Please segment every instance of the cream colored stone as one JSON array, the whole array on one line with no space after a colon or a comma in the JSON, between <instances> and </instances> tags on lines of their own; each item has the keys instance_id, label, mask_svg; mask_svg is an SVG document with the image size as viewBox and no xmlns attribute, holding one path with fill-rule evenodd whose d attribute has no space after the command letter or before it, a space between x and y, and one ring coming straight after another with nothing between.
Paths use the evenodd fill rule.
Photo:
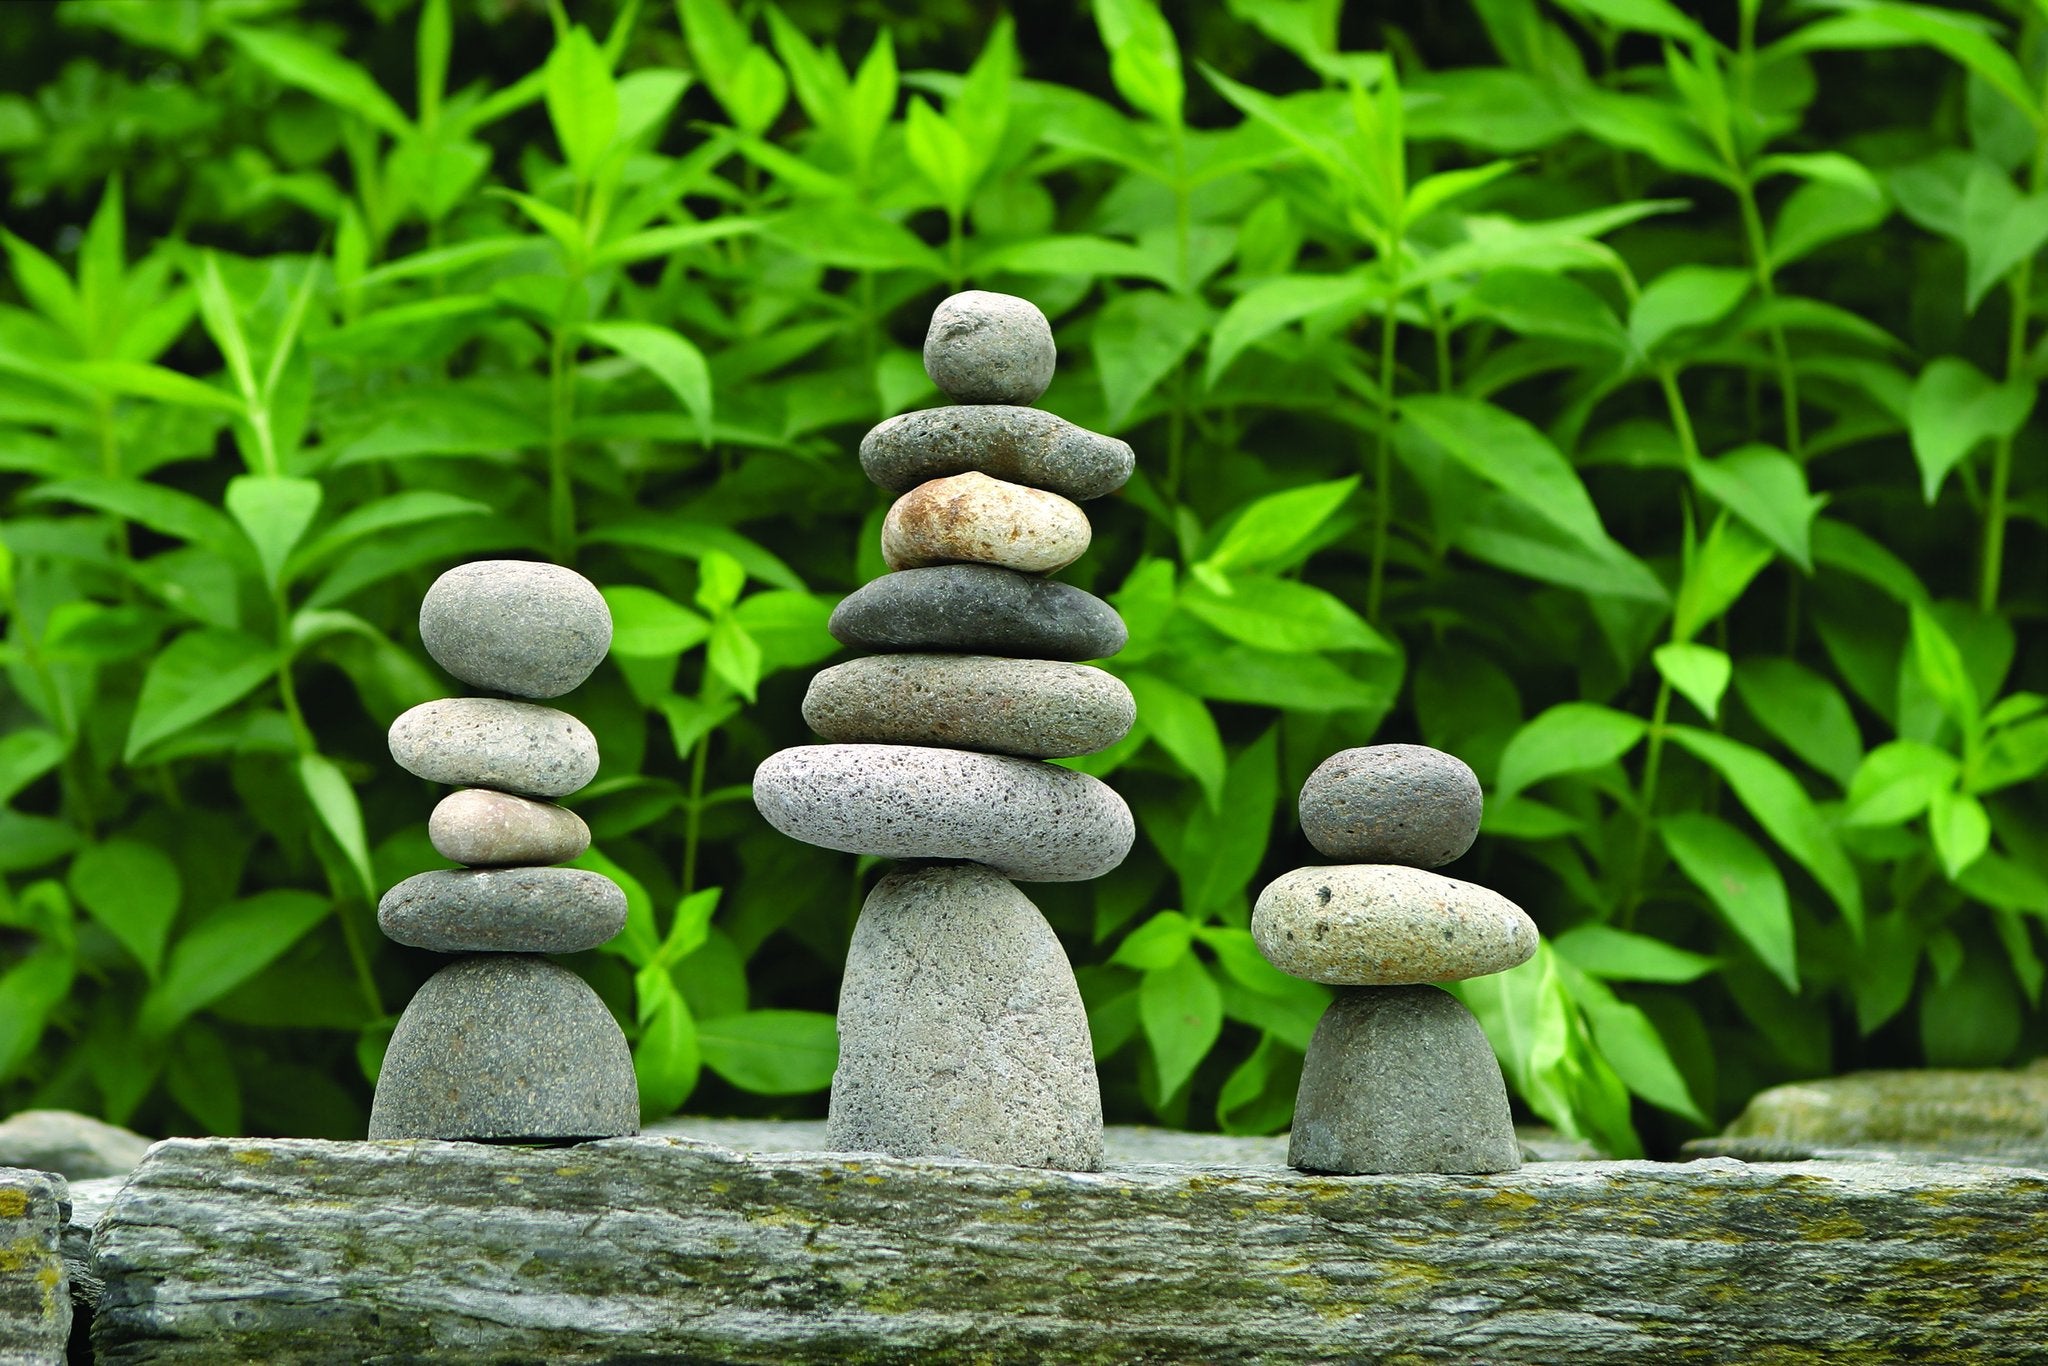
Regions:
<instances>
[{"instance_id":1,"label":"cream colored stone","mask_svg":"<svg viewBox=\"0 0 2048 1366\"><path fill-rule=\"evenodd\" d=\"M1072 563L1088 549L1093 531L1080 506L1057 494L995 479L976 471L925 482L899 498L889 511L882 530L882 556L891 569L901 570L955 563L987 563L1027 573L1048 573Z\"/></svg>"},{"instance_id":2,"label":"cream colored stone","mask_svg":"<svg viewBox=\"0 0 2048 1366\"><path fill-rule=\"evenodd\" d=\"M1333 985L1370 986L1413 985L1466 979L1506 971L1533 956L1539 934L1524 910L1493 890L1416 868L1397 865L1355 864L1300 868L1277 878L1259 895L1250 925L1259 949L1276 968L1287 974Z\"/></svg>"}]
</instances>

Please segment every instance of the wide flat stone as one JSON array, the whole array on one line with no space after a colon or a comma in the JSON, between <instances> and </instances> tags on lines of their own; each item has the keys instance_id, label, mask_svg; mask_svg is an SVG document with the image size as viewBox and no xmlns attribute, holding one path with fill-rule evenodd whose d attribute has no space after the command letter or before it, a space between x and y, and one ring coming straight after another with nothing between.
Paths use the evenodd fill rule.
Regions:
<instances>
[{"instance_id":1,"label":"wide flat stone","mask_svg":"<svg viewBox=\"0 0 2048 1366\"><path fill-rule=\"evenodd\" d=\"M47 1171L0 1167L0 1366L60 1366L65 1360L73 1310L61 1241L68 1214L68 1186L63 1177Z\"/></svg>"},{"instance_id":2,"label":"wide flat stone","mask_svg":"<svg viewBox=\"0 0 2048 1366\"><path fill-rule=\"evenodd\" d=\"M590 831L580 816L564 807L483 788L469 788L451 794L435 805L428 827L431 844L443 857L465 865L486 867L560 863L579 857L590 845Z\"/></svg>"},{"instance_id":3,"label":"wide flat stone","mask_svg":"<svg viewBox=\"0 0 2048 1366\"><path fill-rule=\"evenodd\" d=\"M378 923L385 935L401 944L443 953L574 953L597 947L615 937L625 924L627 904L622 890L609 878L593 871L555 867L433 870L413 876L386 891L378 906Z\"/></svg>"},{"instance_id":4,"label":"wide flat stone","mask_svg":"<svg viewBox=\"0 0 2048 1366\"><path fill-rule=\"evenodd\" d=\"M1892 1154L1911 1160L1975 1160L2048 1169L2048 1057L2017 1069L1937 1069L1869 1071L1784 1084L1759 1092L1719 1138L1695 1141L1703 1148L1733 1154L1770 1152L1785 1156L1859 1149Z\"/></svg>"},{"instance_id":5,"label":"wide flat stone","mask_svg":"<svg viewBox=\"0 0 2048 1366\"><path fill-rule=\"evenodd\" d=\"M599 758L595 737L579 719L559 710L534 704L486 698L449 698L419 704L401 715L391 726L388 739L391 757L410 773L429 781L463 787L485 787L533 797L560 797L586 786L596 774Z\"/></svg>"},{"instance_id":6,"label":"wide flat stone","mask_svg":"<svg viewBox=\"0 0 2048 1366\"><path fill-rule=\"evenodd\" d=\"M829 849L891 858L966 860L987 865L1008 878L1023 881L1077 881L1103 876L1121 863L1135 839L1131 811L1113 789L1091 776L1029 759L926 747L870 744L829 744L789 748L770 756L755 770L754 804L768 822L790 837Z\"/></svg>"},{"instance_id":7,"label":"wide flat stone","mask_svg":"<svg viewBox=\"0 0 2048 1366\"><path fill-rule=\"evenodd\" d=\"M960 403L1030 404L1043 394L1055 372L1056 350L1047 318L1034 304L1017 296L971 289L947 297L934 312L922 350L926 372L940 389Z\"/></svg>"},{"instance_id":8,"label":"wide flat stone","mask_svg":"<svg viewBox=\"0 0 2048 1366\"><path fill-rule=\"evenodd\" d=\"M93 1116L65 1110L25 1110L0 1121L0 1167L31 1168L55 1173L73 1181L125 1174L135 1166L153 1140L124 1127L108 1123Z\"/></svg>"},{"instance_id":9,"label":"wide flat stone","mask_svg":"<svg viewBox=\"0 0 2048 1366\"><path fill-rule=\"evenodd\" d=\"M1324 856L1352 863L1400 864L1432 869L1455 860L1470 848L1479 830L1483 796L1476 775L1463 761L1447 753L1422 745L1393 744L1343 750L1317 767L1303 785L1298 803L1303 833Z\"/></svg>"},{"instance_id":10,"label":"wide flat stone","mask_svg":"<svg viewBox=\"0 0 2048 1366\"><path fill-rule=\"evenodd\" d=\"M1123 738L1133 724L1136 706L1126 684L1103 670L1072 663L975 655L887 654L859 658L825 669L813 677L803 702L803 720L826 741L944 746L1037 758L1058 758L1093 753Z\"/></svg>"},{"instance_id":11,"label":"wide flat stone","mask_svg":"<svg viewBox=\"0 0 2048 1366\"><path fill-rule=\"evenodd\" d=\"M844 645L876 651L958 652L1075 661L1108 657L1121 650L1129 637L1123 621L1109 604L1080 588L994 566L959 564L901 571L875 579L841 601L828 620L829 632Z\"/></svg>"},{"instance_id":12,"label":"wide flat stone","mask_svg":"<svg viewBox=\"0 0 2048 1366\"><path fill-rule=\"evenodd\" d=\"M607 604L592 582L564 566L529 561L495 560L462 564L441 575L424 596L419 618L422 643L433 658L458 679L479 688L533 698L553 698L574 689L590 675L610 647L612 624Z\"/></svg>"},{"instance_id":13,"label":"wide flat stone","mask_svg":"<svg viewBox=\"0 0 2048 1366\"><path fill-rule=\"evenodd\" d=\"M1049 573L1072 563L1086 551L1093 533L1088 519L1077 504L1056 494L970 472L926 482L902 495L891 507L882 525L881 548L884 561L893 571L953 563L985 563L1026 573Z\"/></svg>"},{"instance_id":14,"label":"wide flat stone","mask_svg":"<svg viewBox=\"0 0 2048 1366\"><path fill-rule=\"evenodd\" d=\"M1460 980L1505 971L1531 958L1539 935L1533 922L1517 905L1490 889L1407 866L1358 864L1300 868L1280 876L1259 893L1250 925L1261 952L1283 973L1333 985L1391 986Z\"/></svg>"},{"instance_id":15,"label":"wide flat stone","mask_svg":"<svg viewBox=\"0 0 2048 1366\"><path fill-rule=\"evenodd\" d=\"M860 457L864 472L875 484L901 494L931 479L975 471L1018 484L1045 489L1080 502L1102 497L1123 486L1135 469L1135 453L1126 442L1087 430L1043 410L1013 405L958 405L904 413L876 425L861 442Z\"/></svg>"}]
</instances>

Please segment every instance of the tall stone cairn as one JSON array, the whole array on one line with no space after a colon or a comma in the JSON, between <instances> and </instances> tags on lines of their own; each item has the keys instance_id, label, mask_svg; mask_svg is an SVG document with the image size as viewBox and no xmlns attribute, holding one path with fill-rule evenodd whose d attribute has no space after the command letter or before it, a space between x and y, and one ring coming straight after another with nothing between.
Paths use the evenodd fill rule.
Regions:
<instances>
[{"instance_id":1,"label":"tall stone cairn","mask_svg":"<svg viewBox=\"0 0 2048 1366\"><path fill-rule=\"evenodd\" d=\"M596 740L575 716L528 700L558 697L584 682L609 649L612 627L607 605L592 583L566 567L519 561L480 561L459 566L438 578L423 600L420 623L424 647L448 672L469 685L511 697L463 697L427 702L399 716L388 734L392 757L415 776L457 787L430 816L429 837L439 854L465 867L421 873L389 889L377 908L380 928L398 943L460 957L425 982L397 1023L379 1078L369 1124L370 1139L427 1138L509 1143L564 1142L637 1133L638 1093L628 1045L609 1011L581 978L542 956L593 949L623 929L627 904L618 884L595 872L551 866L580 856L591 839L582 819L552 801L586 786L599 767Z\"/></svg>"},{"instance_id":2,"label":"tall stone cairn","mask_svg":"<svg viewBox=\"0 0 2048 1366\"><path fill-rule=\"evenodd\" d=\"M1134 842L1133 818L1118 794L1097 779L1043 761L1095 752L1122 738L1134 722L1134 699L1118 678L1077 662L1115 654L1128 638L1116 611L1088 592L1045 578L1086 551L1092 528L1078 502L1114 492L1135 466L1131 447L1030 407L1051 380L1056 352L1044 314L1023 299L972 290L946 299L935 312L923 352L927 372L958 405L904 414L874 427L860 447L864 472L899 497L884 521L881 550L892 572L845 598L829 622L838 641L873 653L818 673L803 703L804 719L827 743L782 750L759 765L753 795L761 814L785 835L831 849L905 860L870 892L853 933L838 1009L840 1058L831 1093L827 1138L834 1150L959 1157L1049 1169L1096 1170L1102 1161L1102 1115L1088 1023L1068 958L1044 917L1014 882L1091 880L1118 866Z\"/></svg>"},{"instance_id":3,"label":"tall stone cairn","mask_svg":"<svg viewBox=\"0 0 2048 1366\"><path fill-rule=\"evenodd\" d=\"M1489 1173L1515 1170L1521 1164L1501 1070L1478 1022L1459 1000L1432 984L1498 973L1529 960L1539 938L1533 922L1518 906L1491 890L1427 871L1460 857L1477 838L1482 793L1472 769L1453 756L1428 747L1396 744L1346 750L1323 762L1304 783L1299 805L1302 829L1318 852L1346 863L1289 871L1265 888L1256 902L1251 929L1264 956L1283 973L1340 987L1308 1044L1297 1100L1288 1162L1303 1170L1336 1173Z\"/></svg>"}]
</instances>

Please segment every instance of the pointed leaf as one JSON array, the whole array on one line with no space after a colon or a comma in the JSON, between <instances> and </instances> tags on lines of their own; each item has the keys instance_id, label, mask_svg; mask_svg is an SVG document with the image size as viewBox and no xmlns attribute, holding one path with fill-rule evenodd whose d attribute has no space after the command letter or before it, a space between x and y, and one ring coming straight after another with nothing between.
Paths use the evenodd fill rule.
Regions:
<instances>
[{"instance_id":1,"label":"pointed leaf","mask_svg":"<svg viewBox=\"0 0 2048 1366\"><path fill-rule=\"evenodd\" d=\"M583 330L588 337L635 360L659 379L696 419L702 443L710 444L713 403L709 369L702 352L690 341L671 329L640 322L589 323Z\"/></svg>"},{"instance_id":2,"label":"pointed leaf","mask_svg":"<svg viewBox=\"0 0 2048 1366\"><path fill-rule=\"evenodd\" d=\"M296 767L300 784L322 825L341 849L360 880L363 895L374 898L379 890L368 847L361 807L353 788L336 764L324 755L309 753L300 756Z\"/></svg>"},{"instance_id":3,"label":"pointed leaf","mask_svg":"<svg viewBox=\"0 0 2048 1366\"><path fill-rule=\"evenodd\" d=\"M1197 956L1189 950L1166 966L1147 970L1139 986L1139 1019L1159 1073L1159 1093L1162 1098L1172 1097L1186 1085L1219 1037L1222 1025L1222 997L1213 978Z\"/></svg>"},{"instance_id":4,"label":"pointed leaf","mask_svg":"<svg viewBox=\"0 0 2048 1366\"><path fill-rule=\"evenodd\" d=\"M1699 487L1772 543L1805 572L1811 573L1811 525L1827 499L1809 494L1805 470L1787 455L1768 446L1751 443L1710 461L1695 462L1689 469Z\"/></svg>"},{"instance_id":5,"label":"pointed leaf","mask_svg":"<svg viewBox=\"0 0 2048 1366\"><path fill-rule=\"evenodd\" d=\"M1727 923L1790 992L1799 991L1797 954L1788 896L1782 875L1766 853L1738 830L1715 817L1698 811L1667 815L1657 824L1666 849L1685 875L1704 891Z\"/></svg>"},{"instance_id":6,"label":"pointed leaf","mask_svg":"<svg viewBox=\"0 0 2048 1366\"><path fill-rule=\"evenodd\" d=\"M162 977L143 998L135 1026L144 1037L163 1037L192 1015L263 970L331 912L329 901L304 891L280 889L264 892L219 908L181 937L171 951Z\"/></svg>"},{"instance_id":7,"label":"pointed leaf","mask_svg":"<svg viewBox=\"0 0 2048 1366\"><path fill-rule=\"evenodd\" d=\"M322 500L322 486L310 479L243 474L230 481L223 501L254 547L267 583L280 584L285 564L314 518Z\"/></svg>"},{"instance_id":8,"label":"pointed leaf","mask_svg":"<svg viewBox=\"0 0 2048 1366\"><path fill-rule=\"evenodd\" d=\"M704 1063L728 1081L746 1091L768 1095L797 1095L823 1090L830 1085L838 1055L836 1021L831 1014L796 1010L757 1010L699 1021L697 1033Z\"/></svg>"},{"instance_id":9,"label":"pointed leaf","mask_svg":"<svg viewBox=\"0 0 2048 1366\"><path fill-rule=\"evenodd\" d=\"M2034 407L2038 393L2032 384L1995 384L1966 360L1945 356L1929 364L1916 381L1911 396L1908 425L1914 455L1921 471L1924 497L1932 505L1948 473L1982 441L2012 436L2023 426Z\"/></svg>"},{"instance_id":10,"label":"pointed leaf","mask_svg":"<svg viewBox=\"0 0 2048 1366\"><path fill-rule=\"evenodd\" d=\"M1518 730L1502 752L1494 796L1503 800L1549 778L1599 767L1623 757L1641 741L1649 728L1642 719L1604 706L1571 701L1553 706Z\"/></svg>"},{"instance_id":11,"label":"pointed leaf","mask_svg":"<svg viewBox=\"0 0 2048 1366\"><path fill-rule=\"evenodd\" d=\"M1731 680L1734 665L1726 653L1712 647L1691 643L1668 643L1657 648L1652 656L1660 674L1671 687L1694 704L1711 721L1717 721L1719 704Z\"/></svg>"},{"instance_id":12,"label":"pointed leaf","mask_svg":"<svg viewBox=\"0 0 2048 1366\"><path fill-rule=\"evenodd\" d=\"M271 678L276 664L273 654L262 642L236 632L208 629L182 633L152 661L142 683L124 748L124 761L132 764L153 744L178 733L228 707Z\"/></svg>"},{"instance_id":13,"label":"pointed leaf","mask_svg":"<svg viewBox=\"0 0 2048 1366\"><path fill-rule=\"evenodd\" d=\"M79 903L141 964L148 979L155 981L162 962L166 943L182 897L182 879L176 864L158 848L135 839L118 838L85 848L73 859L66 882Z\"/></svg>"}]
</instances>

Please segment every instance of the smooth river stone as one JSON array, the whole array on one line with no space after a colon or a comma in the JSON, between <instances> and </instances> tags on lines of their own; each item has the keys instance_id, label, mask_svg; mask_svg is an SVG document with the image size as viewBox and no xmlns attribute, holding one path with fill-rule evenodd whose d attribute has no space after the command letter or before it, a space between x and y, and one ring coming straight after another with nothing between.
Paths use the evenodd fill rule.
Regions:
<instances>
[{"instance_id":1,"label":"smooth river stone","mask_svg":"<svg viewBox=\"0 0 2048 1366\"><path fill-rule=\"evenodd\" d=\"M610 878L589 870L547 867L439 870L414 875L385 892L378 906L378 922L385 935L398 943L442 953L574 953L597 947L613 938L624 926L628 907L622 890Z\"/></svg>"},{"instance_id":2,"label":"smooth river stone","mask_svg":"<svg viewBox=\"0 0 2048 1366\"><path fill-rule=\"evenodd\" d=\"M1251 927L1260 950L1277 969L1290 975L1333 985L1388 986L1460 980L1504 971L1527 961L1534 953L1539 933L1526 912L1495 891L1419 869L1398 865L1354 864L1296 869L1277 878L1258 895Z\"/></svg>"},{"instance_id":3,"label":"smooth river stone","mask_svg":"<svg viewBox=\"0 0 2048 1366\"><path fill-rule=\"evenodd\" d=\"M1041 396L1054 376L1056 349L1047 318L1034 304L1017 296L971 289L942 300L933 315L923 347L924 367L935 384L956 402L1029 405Z\"/></svg>"},{"instance_id":4,"label":"smooth river stone","mask_svg":"<svg viewBox=\"0 0 2048 1366\"><path fill-rule=\"evenodd\" d=\"M1088 1020L1067 955L1042 914L1017 888L987 868L968 864L920 867L889 873L870 892L851 938L838 1006L839 1059L832 1087L825 1145L832 1151L951 1157L1057 1170L1094 1171L1102 1164L1103 1120Z\"/></svg>"},{"instance_id":5,"label":"smooth river stone","mask_svg":"<svg viewBox=\"0 0 2048 1366\"><path fill-rule=\"evenodd\" d=\"M1087 430L1043 410L1013 405L956 405L901 414L876 425L861 442L860 457L865 475L887 490L901 494L931 479L975 470L1014 483L1045 489L1080 502L1102 497L1123 486L1135 468L1135 454L1127 442Z\"/></svg>"},{"instance_id":6,"label":"smooth river stone","mask_svg":"<svg viewBox=\"0 0 2048 1366\"><path fill-rule=\"evenodd\" d=\"M1306 1054L1296 1102L1288 1162L1297 1169L1342 1174L1450 1173L1483 1174L1517 1170L1522 1164L1501 1069L1479 1023L1460 1001L1434 986L1357 987L1341 991L1317 1025Z\"/></svg>"},{"instance_id":7,"label":"smooth river stone","mask_svg":"<svg viewBox=\"0 0 2048 1366\"><path fill-rule=\"evenodd\" d=\"M429 978L404 1011L391 1038L377 1084L368 1130L370 1140L413 1138L515 1143L574 1141L636 1134L639 1117L638 1091L630 1051L618 1025L597 995L574 973L538 956L489 954L460 959Z\"/></svg>"},{"instance_id":8,"label":"smooth river stone","mask_svg":"<svg viewBox=\"0 0 2048 1366\"><path fill-rule=\"evenodd\" d=\"M903 859L959 859L988 865L1003 876L1022 881L1079 881L1102 876L1121 864L1135 839L1131 812L1115 791L1094 777L1030 759L935 748L879 744L829 744L789 748L772 755L755 770L753 789L754 804L771 825L792 838L834 850Z\"/></svg>"},{"instance_id":9,"label":"smooth river stone","mask_svg":"<svg viewBox=\"0 0 2048 1366\"><path fill-rule=\"evenodd\" d=\"M533 797L561 797L582 788L596 775L599 759L596 738L580 720L554 708L499 699L455 698L426 702L402 714L391 726L388 739L391 756L402 768L425 780L461 787L485 787Z\"/></svg>"},{"instance_id":10,"label":"smooth river stone","mask_svg":"<svg viewBox=\"0 0 2048 1366\"><path fill-rule=\"evenodd\" d=\"M1074 661L1109 657L1122 649L1129 637L1123 621L1109 604L1077 587L989 565L949 565L895 572L872 581L841 601L827 623L831 634L843 644L868 650L957 652Z\"/></svg>"},{"instance_id":11,"label":"smooth river stone","mask_svg":"<svg viewBox=\"0 0 2048 1366\"><path fill-rule=\"evenodd\" d=\"M484 788L470 788L450 794L435 807L427 825L431 843L443 857L465 865L487 867L561 863L579 857L590 845L590 831L580 816L566 808Z\"/></svg>"},{"instance_id":12,"label":"smooth river stone","mask_svg":"<svg viewBox=\"0 0 2048 1366\"><path fill-rule=\"evenodd\" d=\"M1124 737L1134 723L1135 705L1128 687L1112 674L1081 664L977 655L896 654L867 656L823 670L813 677L803 702L804 721L826 741L942 746L1038 758L1069 757L1096 752Z\"/></svg>"},{"instance_id":13,"label":"smooth river stone","mask_svg":"<svg viewBox=\"0 0 2048 1366\"><path fill-rule=\"evenodd\" d=\"M450 674L475 687L532 698L549 698L565 694L587 679L609 649L613 626L606 600L589 580L569 568L540 562L499 560L471 562L446 571L429 589L420 608L420 631L424 647Z\"/></svg>"},{"instance_id":14,"label":"smooth river stone","mask_svg":"<svg viewBox=\"0 0 2048 1366\"><path fill-rule=\"evenodd\" d=\"M1480 827L1483 794L1475 774L1462 760L1442 751L1422 745L1391 744L1342 750L1317 767L1303 785L1298 803L1303 831L1313 846L1325 856L1349 862L1436 867L1453 861L1471 848Z\"/></svg>"},{"instance_id":15,"label":"smooth river stone","mask_svg":"<svg viewBox=\"0 0 2048 1366\"><path fill-rule=\"evenodd\" d=\"M900 497L889 510L881 532L882 556L893 571L953 563L990 563L1025 573L1049 573L1072 563L1086 551L1093 533L1088 518L1078 505L1060 495L970 472L927 482Z\"/></svg>"}]
</instances>

